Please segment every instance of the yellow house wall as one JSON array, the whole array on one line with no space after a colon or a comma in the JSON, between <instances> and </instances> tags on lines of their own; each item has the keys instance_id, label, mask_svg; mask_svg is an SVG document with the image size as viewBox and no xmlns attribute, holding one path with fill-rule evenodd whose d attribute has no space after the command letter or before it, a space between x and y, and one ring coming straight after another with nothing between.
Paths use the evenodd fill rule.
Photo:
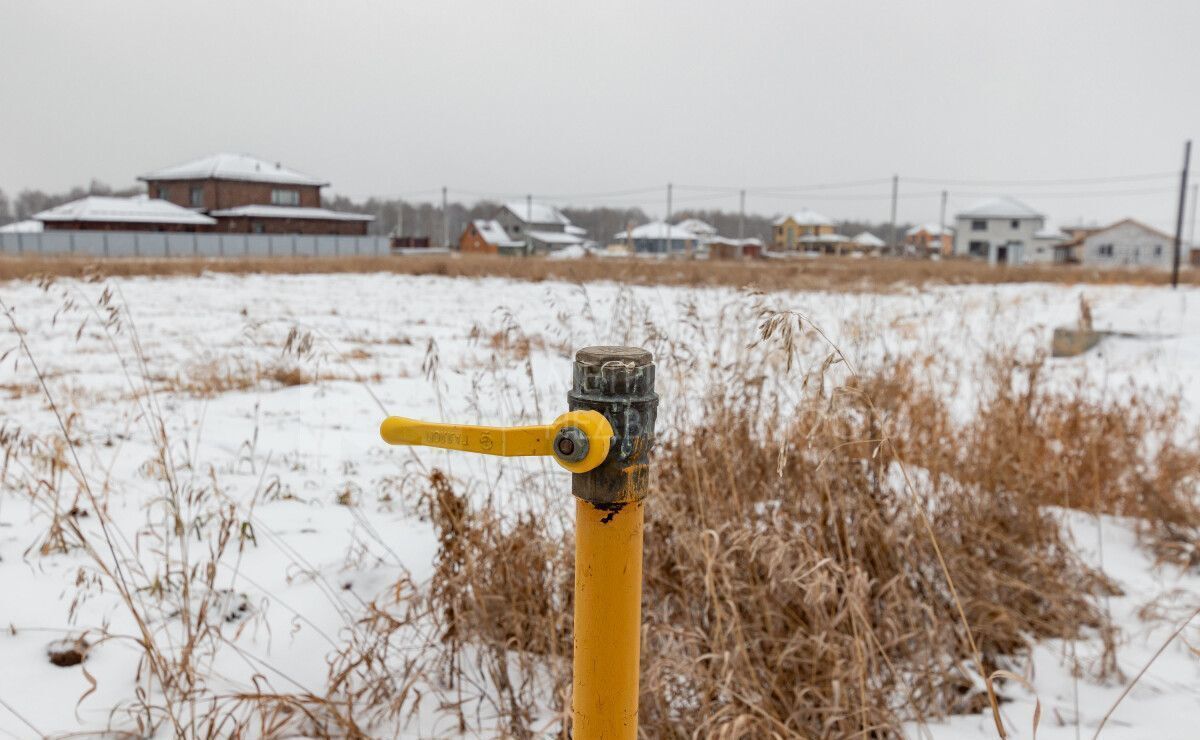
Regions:
<instances>
[{"instance_id":1,"label":"yellow house wall","mask_svg":"<svg viewBox=\"0 0 1200 740\"><path fill-rule=\"evenodd\" d=\"M789 217L785 222L774 227L774 246L781 250L796 248L798 240L804 236L834 234L836 229L831 225L799 225Z\"/></svg>"}]
</instances>

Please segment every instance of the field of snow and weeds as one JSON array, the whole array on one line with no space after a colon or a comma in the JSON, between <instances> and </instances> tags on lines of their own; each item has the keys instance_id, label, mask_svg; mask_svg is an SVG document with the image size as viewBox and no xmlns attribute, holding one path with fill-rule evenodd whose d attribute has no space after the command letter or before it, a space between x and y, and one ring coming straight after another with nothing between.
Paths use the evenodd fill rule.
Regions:
<instances>
[{"instance_id":1,"label":"field of snow and weeds","mask_svg":"<svg viewBox=\"0 0 1200 740\"><path fill-rule=\"evenodd\" d=\"M1200 293L1194 288L1025 284L916 288L885 293L792 292L398 275L216 275L0 283L7 318L0 330L0 622L0 729L17 738L116 729L144 735L472 735L558 733L569 687L569 480L553 462L384 447L376 431L384 414L477 423L546 422L564 410L572 350L591 344L639 344L656 353L660 397L660 488L648 505L643 712L648 734L845 736L903 730L916 737L997 737L987 690L993 679L1008 733L1027 738L1038 701L1041 738L1091 736L1117 697L1200 604L1197 425L1200 420ZM1170 642L1105 724L1103 737L1190 737L1200 713L1200 619ZM1052 327L1076 323L1086 303L1098 328L1121 332L1081 358L1045 358Z\"/></svg>"}]
</instances>

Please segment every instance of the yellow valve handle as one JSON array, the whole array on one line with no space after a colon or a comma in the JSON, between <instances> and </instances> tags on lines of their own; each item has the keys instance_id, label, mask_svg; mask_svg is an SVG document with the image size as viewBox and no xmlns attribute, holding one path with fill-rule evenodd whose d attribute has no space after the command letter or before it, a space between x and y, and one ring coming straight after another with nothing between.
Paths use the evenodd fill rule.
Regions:
<instances>
[{"instance_id":1,"label":"yellow valve handle","mask_svg":"<svg viewBox=\"0 0 1200 740\"><path fill-rule=\"evenodd\" d=\"M574 473L585 473L600 465L608 454L614 431L607 419L599 412L589 410L566 412L549 425L498 427L433 423L392 416L381 423L380 434L384 441L393 445L417 445L500 456L552 456L561 466Z\"/></svg>"}]
</instances>

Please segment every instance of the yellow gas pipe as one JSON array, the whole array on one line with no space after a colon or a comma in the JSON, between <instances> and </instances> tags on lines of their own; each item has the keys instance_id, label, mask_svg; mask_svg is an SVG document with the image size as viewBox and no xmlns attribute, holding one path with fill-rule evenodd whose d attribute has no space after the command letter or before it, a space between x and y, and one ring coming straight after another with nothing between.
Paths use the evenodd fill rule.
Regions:
<instances>
[{"instance_id":1,"label":"yellow gas pipe","mask_svg":"<svg viewBox=\"0 0 1200 740\"><path fill-rule=\"evenodd\" d=\"M398 445L419 445L502 456L551 456L572 474L572 492L576 498L576 537L572 725L574 740L633 738L637 736L644 503L649 477L649 458L658 400L654 390L654 366L649 351L626 347L591 347L578 351L574 365L572 390L568 395L570 410L548 425L497 427L429 423L398 417L387 417L379 430L386 443Z\"/></svg>"}]
</instances>

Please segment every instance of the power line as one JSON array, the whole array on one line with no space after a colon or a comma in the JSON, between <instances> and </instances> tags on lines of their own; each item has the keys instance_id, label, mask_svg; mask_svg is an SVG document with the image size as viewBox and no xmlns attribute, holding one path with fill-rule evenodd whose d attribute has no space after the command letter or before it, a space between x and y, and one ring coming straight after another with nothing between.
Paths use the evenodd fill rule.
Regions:
<instances>
[{"instance_id":1,"label":"power line","mask_svg":"<svg viewBox=\"0 0 1200 740\"><path fill-rule=\"evenodd\" d=\"M1078 191L1070 192L1057 192L1021 193L1011 194L1015 197L1042 198L1079 198L1161 194L1167 192L1174 192L1176 187L1161 187L1150 189L1116 190ZM974 192L968 191L950 191L953 196L982 197L995 197L997 193L978 191Z\"/></svg>"},{"instance_id":2,"label":"power line","mask_svg":"<svg viewBox=\"0 0 1200 740\"><path fill-rule=\"evenodd\" d=\"M926 184L1008 187L1038 187L1042 186L1100 184L1122 182L1135 182L1177 178L1178 173L1172 172L1086 178L1013 180L995 180L913 177L906 176L905 180Z\"/></svg>"},{"instance_id":3,"label":"power line","mask_svg":"<svg viewBox=\"0 0 1200 740\"><path fill-rule=\"evenodd\" d=\"M805 201L810 200L890 200L892 196L891 192L836 194L814 194L767 192L761 191L754 194L761 197L779 200ZM924 191L908 193L901 192L896 196L901 199L907 199L940 197L941 190L937 191Z\"/></svg>"},{"instance_id":4,"label":"power line","mask_svg":"<svg viewBox=\"0 0 1200 740\"><path fill-rule=\"evenodd\" d=\"M718 193L706 195L697 195L682 197L674 197L674 203L687 203L707 201L720 200L736 197L739 193L736 190L730 193Z\"/></svg>"},{"instance_id":5,"label":"power line","mask_svg":"<svg viewBox=\"0 0 1200 740\"><path fill-rule=\"evenodd\" d=\"M736 186L700 185L676 184L675 188L685 190L710 191L737 194L744 189L747 193L758 194L769 191L775 192L782 191L816 191L883 184L890 183L891 177L859 180L815 183L796 185L750 186L743 188Z\"/></svg>"},{"instance_id":6,"label":"power line","mask_svg":"<svg viewBox=\"0 0 1200 740\"><path fill-rule=\"evenodd\" d=\"M773 191L814 191L827 190L874 185L891 184L891 177L849 181L816 183L804 185L762 186L746 188L750 192Z\"/></svg>"},{"instance_id":7,"label":"power line","mask_svg":"<svg viewBox=\"0 0 1200 740\"><path fill-rule=\"evenodd\" d=\"M450 188L451 192L460 195L464 195L491 200L517 200L522 199L527 195L524 193L515 193L487 192L467 190L456 188Z\"/></svg>"},{"instance_id":8,"label":"power line","mask_svg":"<svg viewBox=\"0 0 1200 740\"><path fill-rule=\"evenodd\" d=\"M601 192L567 194L549 195L541 195L537 197L545 200L597 199L619 198L618 197L657 193L661 192L661 186L652 186L654 187L636 188L624 190Z\"/></svg>"}]
</instances>

